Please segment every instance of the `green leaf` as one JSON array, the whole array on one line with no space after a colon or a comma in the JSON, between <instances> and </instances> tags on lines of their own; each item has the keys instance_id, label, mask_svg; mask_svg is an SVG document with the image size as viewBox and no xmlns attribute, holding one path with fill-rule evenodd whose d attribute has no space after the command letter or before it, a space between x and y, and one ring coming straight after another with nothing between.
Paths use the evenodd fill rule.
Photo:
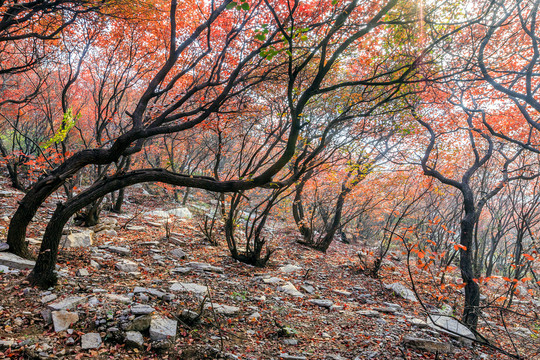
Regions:
<instances>
[{"instance_id":1,"label":"green leaf","mask_svg":"<svg viewBox=\"0 0 540 360\"><path fill-rule=\"evenodd\" d=\"M244 2L241 6L242 10L247 11L250 9L250 5L246 2Z\"/></svg>"},{"instance_id":2,"label":"green leaf","mask_svg":"<svg viewBox=\"0 0 540 360\"><path fill-rule=\"evenodd\" d=\"M228 10L232 9L237 6L237 3L234 1L230 2L226 7L226 9L230 9Z\"/></svg>"}]
</instances>

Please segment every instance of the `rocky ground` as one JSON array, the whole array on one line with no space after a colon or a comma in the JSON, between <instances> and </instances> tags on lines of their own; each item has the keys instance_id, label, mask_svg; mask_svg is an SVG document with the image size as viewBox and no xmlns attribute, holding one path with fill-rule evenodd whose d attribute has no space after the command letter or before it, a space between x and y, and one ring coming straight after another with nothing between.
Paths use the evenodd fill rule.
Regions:
<instances>
[{"instance_id":1,"label":"rocky ground","mask_svg":"<svg viewBox=\"0 0 540 360\"><path fill-rule=\"evenodd\" d=\"M356 246L335 243L325 255L296 244L296 231L281 226L272 242L281 245L267 268L259 269L231 260L225 246L212 246L204 241L197 227L197 216L192 216L201 206L174 209L139 191L139 202L134 195L122 215L105 213L101 223L92 229L69 227L58 262L59 285L46 291L31 288L25 280L32 263L17 263L4 252L0 253L0 282L3 292L0 298L0 357L10 358L181 359L476 359L505 358L501 353L487 347L475 345L458 335L473 336L450 316L454 311L449 299L446 305L425 302L422 308L410 288L402 255L396 252L386 261L380 280L367 277L359 269ZM512 351L511 342L505 340L504 332L514 334L509 338L526 340L532 346L540 347L533 323L500 323L495 313L486 313L485 322L500 345ZM0 230L3 237L17 200L23 195L5 187L1 192ZM57 200L53 198L42 210L28 232L31 249L37 251L44 221ZM540 304L530 298L520 300L514 310L528 314L538 312ZM429 299L429 289L419 281L421 299ZM163 221L173 214L169 223Z\"/></svg>"}]
</instances>

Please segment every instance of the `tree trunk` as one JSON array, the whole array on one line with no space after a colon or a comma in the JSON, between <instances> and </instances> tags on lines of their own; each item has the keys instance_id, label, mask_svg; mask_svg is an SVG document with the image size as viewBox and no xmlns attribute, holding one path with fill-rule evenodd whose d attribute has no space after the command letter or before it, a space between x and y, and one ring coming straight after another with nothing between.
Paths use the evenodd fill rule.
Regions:
<instances>
[{"instance_id":1,"label":"tree trunk","mask_svg":"<svg viewBox=\"0 0 540 360\"><path fill-rule=\"evenodd\" d=\"M476 220L476 214L466 210L465 215L461 222L461 229L460 244L466 248L464 249L460 249L460 268L463 281L465 285L465 302L463 314L463 321L471 330L476 330L478 321L479 311L480 293L478 284L473 279L473 265L472 252L473 233Z\"/></svg>"},{"instance_id":2,"label":"tree trunk","mask_svg":"<svg viewBox=\"0 0 540 360\"><path fill-rule=\"evenodd\" d=\"M302 198L303 189L308 179L310 178L311 172L310 172L297 184L295 191L295 195L292 207L293 217L298 229L304 240L302 243L307 245L312 244L313 240L313 234L312 230L306 223L305 215L303 207Z\"/></svg>"},{"instance_id":3,"label":"tree trunk","mask_svg":"<svg viewBox=\"0 0 540 360\"><path fill-rule=\"evenodd\" d=\"M112 211L119 214L120 212L121 214L121 208L123 204L125 195L125 188L123 188L118 191L118 195L112 209Z\"/></svg>"},{"instance_id":4,"label":"tree trunk","mask_svg":"<svg viewBox=\"0 0 540 360\"><path fill-rule=\"evenodd\" d=\"M345 183L342 187L342 190L338 197L338 199L336 203L334 216L331 223L327 227L325 237L316 244L315 249L326 252L331 244L337 231L340 227L344 204L347 196L351 190Z\"/></svg>"}]
</instances>

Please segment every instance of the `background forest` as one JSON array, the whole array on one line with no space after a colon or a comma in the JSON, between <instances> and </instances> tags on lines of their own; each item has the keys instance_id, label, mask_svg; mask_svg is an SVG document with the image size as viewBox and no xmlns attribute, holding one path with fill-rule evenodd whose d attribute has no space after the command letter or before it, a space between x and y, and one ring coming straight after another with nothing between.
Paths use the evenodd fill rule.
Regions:
<instances>
[{"instance_id":1,"label":"background forest","mask_svg":"<svg viewBox=\"0 0 540 360\"><path fill-rule=\"evenodd\" d=\"M238 0L210 1L38 0L0 2L0 157L2 214L0 263L7 295L1 304L0 351L10 357L149 357L194 358L291 359L500 358L533 359L540 356L540 273L540 45L537 0L366 0ZM278 302L288 297L305 307L327 310L336 320L317 319L342 326L338 336L356 336L344 348L334 335L302 333L282 321L279 307L296 307L295 303L273 304L268 314L259 307L270 296L268 284L277 284ZM128 310L106 308L95 290L125 281L107 299L130 305ZM361 343L357 330L393 325L395 334L362 334L386 340ZM43 320L51 340L46 349L19 339L43 331ZM228 273L253 284L241 290L227 283ZM223 295L243 305L228 314ZM24 309L48 308L34 320ZM149 326L134 329L131 324L142 316ZM58 316L68 317L67 327L57 326ZM126 301L118 300L119 292L129 294ZM241 336L261 336L251 343ZM248 323L265 329L245 330ZM254 334L232 335L233 329ZM208 350L210 338L219 345Z\"/></svg>"}]
</instances>

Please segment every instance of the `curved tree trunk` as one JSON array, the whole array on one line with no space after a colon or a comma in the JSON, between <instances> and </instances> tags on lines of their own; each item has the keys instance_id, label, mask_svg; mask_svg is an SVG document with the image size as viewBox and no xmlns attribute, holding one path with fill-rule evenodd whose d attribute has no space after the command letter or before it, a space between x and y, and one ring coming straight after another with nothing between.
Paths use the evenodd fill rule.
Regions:
<instances>
[{"instance_id":1,"label":"curved tree trunk","mask_svg":"<svg viewBox=\"0 0 540 360\"><path fill-rule=\"evenodd\" d=\"M316 244L314 248L322 252L326 252L331 244L337 231L340 227L344 204L347 196L353 188L349 187L345 184L344 184L336 202L335 211L332 221L327 228L325 236Z\"/></svg>"}]
</instances>

